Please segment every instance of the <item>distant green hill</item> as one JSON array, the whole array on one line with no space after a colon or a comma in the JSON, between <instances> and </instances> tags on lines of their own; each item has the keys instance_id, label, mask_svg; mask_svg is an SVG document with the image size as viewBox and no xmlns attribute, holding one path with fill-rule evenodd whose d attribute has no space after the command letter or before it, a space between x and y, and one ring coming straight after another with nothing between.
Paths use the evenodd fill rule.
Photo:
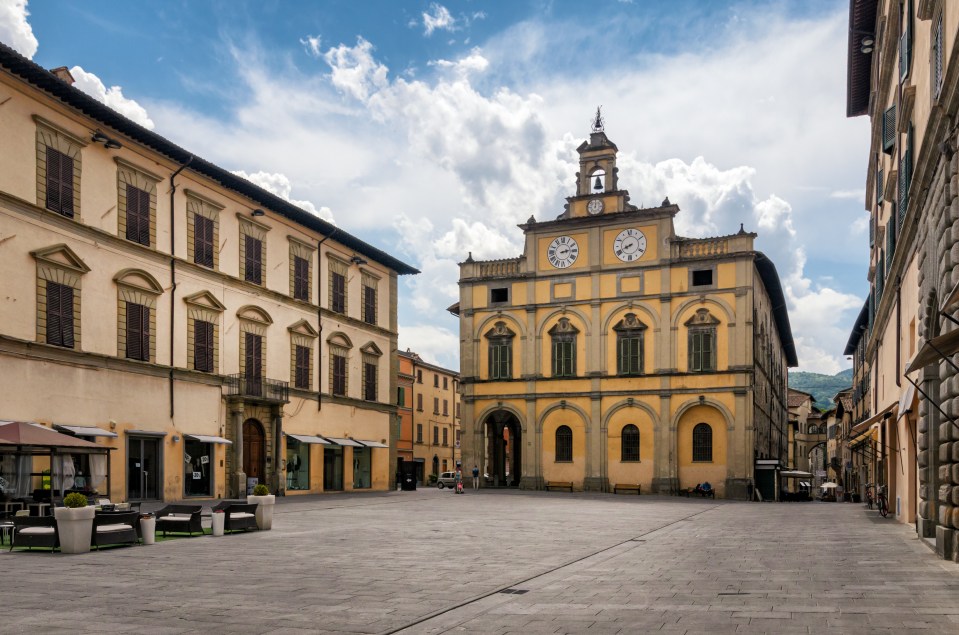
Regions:
<instances>
[{"instance_id":1,"label":"distant green hill","mask_svg":"<svg viewBox=\"0 0 959 635\"><path fill-rule=\"evenodd\" d=\"M827 410L833 407L832 399L839 391L852 387L853 369L846 369L832 376L808 372L789 372L788 382L790 388L811 394L816 398L815 406L822 410Z\"/></svg>"}]
</instances>

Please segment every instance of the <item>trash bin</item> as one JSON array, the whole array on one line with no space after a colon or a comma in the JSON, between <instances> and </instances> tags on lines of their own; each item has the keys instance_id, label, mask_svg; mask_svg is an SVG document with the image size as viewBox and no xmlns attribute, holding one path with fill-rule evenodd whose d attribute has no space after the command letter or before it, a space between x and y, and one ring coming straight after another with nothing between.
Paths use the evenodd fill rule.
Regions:
<instances>
[{"instance_id":1,"label":"trash bin","mask_svg":"<svg viewBox=\"0 0 959 635\"><path fill-rule=\"evenodd\" d=\"M222 512L214 512L212 515L212 536L223 536L224 532L225 514Z\"/></svg>"},{"instance_id":2,"label":"trash bin","mask_svg":"<svg viewBox=\"0 0 959 635\"><path fill-rule=\"evenodd\" d=\"M403 475L401 487L402 491L416 491L416 481L415 476L411 475Z\"/></svg>"},{"instance_id":3,"label":"trash bin","mask_svg":"<svg viewBox=\"0 0 959 635\"><path fill-rule=\"evenodd\" d=\"M155 532L156 518L151 514L145 514L140 516L140 526L142 542L145 545L151 545L155 544Z\"/></svg>"}]
</instances>

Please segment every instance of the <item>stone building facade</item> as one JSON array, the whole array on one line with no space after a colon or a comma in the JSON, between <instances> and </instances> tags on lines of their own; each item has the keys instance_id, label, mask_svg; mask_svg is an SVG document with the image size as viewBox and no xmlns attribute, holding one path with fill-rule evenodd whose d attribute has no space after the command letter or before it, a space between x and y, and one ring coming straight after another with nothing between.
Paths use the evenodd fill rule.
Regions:
<instances>
[{"instance_id":1,"label":"stone building facade","mask_svg":"<svg viewBox=\"0 0 959 635\"><path fill-rule=\"evenodd\" d=\"M112 480L109 490L88 464L76 464L76 487L121 501L243 496L252 477L279 494L390 487L393 468L397 324L397 276L417 271L371 245L137 125L73 87L66 69L49 72L0 44L0 245L4 274L0 279L0 380L4 388L0 419L38 422L110 446ZM34 462L32 480L17 487L38 486L44 467ZM16 469L5 459L1 467L8 483Z\"/></svg>"},{"instance_id":2,"label":"stone building facade","mask_svg":"<svg viewBox=\"0 0 959 635\"><path fill-rule=\"evenodd\" d=\"M658 207L638 209L618 182L617 146L607 138L598 114L589 139L578 148L580 167L566 210L555 220L524 222L525 250L519 258L491 261L466 260L460 267L460 300L451 310L460 316L464 466L479 465L490 485L540 489L551 483L570 483L574 490L611 491L618 485L640 485L642 492L670 492L709 480L723 496L744 499L757 487L773 498L778 490L777 471L787 461L786 375L796 358L780 282L771 261L752 247L756 235L744 231L716 238L692 239L675 235L673 219L680 209L666 200Z\"/></svg>"},{"instance_id":3,"label":"stone building facade","mask_svg":"<svg viewBox=\"0 0 959 635\"><path fill-rule=\"evenodd\" d=\"M455 470L461 459L460 447L461 433L460 419L461 405L459 389L460 377L459 373L424 361L417 353L408 350L399 354L401 366L410 368L412 376L411 391L412 424L411 429L413 471L419 483L428 483L430 475L438 475L443 472Z\"/></svg>"}]
</instances>

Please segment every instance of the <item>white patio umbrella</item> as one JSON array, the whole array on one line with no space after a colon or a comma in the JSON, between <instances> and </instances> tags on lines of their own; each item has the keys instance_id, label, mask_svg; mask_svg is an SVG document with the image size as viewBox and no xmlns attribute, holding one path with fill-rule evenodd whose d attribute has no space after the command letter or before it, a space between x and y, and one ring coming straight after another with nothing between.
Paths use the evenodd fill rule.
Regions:
<instances>
[{"instance_id":1,"label":"white patio umbrella","mask_svg":"<svg viewBox=\"0 0 959 635\"><path fill-rule=\"evenodd\" d=\"M821 489L834 489L838 487L837 483L831 482L827 482L820 485Z\"/></svg>"}]
</instances>

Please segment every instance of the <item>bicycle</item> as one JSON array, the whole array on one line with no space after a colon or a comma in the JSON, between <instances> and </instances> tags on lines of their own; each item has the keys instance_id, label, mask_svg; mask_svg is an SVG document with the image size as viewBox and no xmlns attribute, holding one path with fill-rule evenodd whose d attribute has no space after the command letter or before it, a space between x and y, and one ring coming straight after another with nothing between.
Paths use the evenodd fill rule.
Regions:
<instances>
[{"instance_id":1,"label":"bicycle","mask_svg":"<svg viewBox=\"0 0 959 635\"><path fill-rule=\"evenodd\" d=\"M871 484L865 484L865 497L866 501L865 503L866 509L871 510L873 509L874 497L874 486Z\"/></svg>"},{"instance_id":2,"label":"bicycle","mask_svg":"<svg viewBox=\"0 0 959 635\"><path fill-rule=\"evenodd\" d=\"M877 493L877 505L879 513L883 517L887 517L888 513L888 504L886 495L885 490L885 486L879 486Z\"/></svg>"}]
</instances>

